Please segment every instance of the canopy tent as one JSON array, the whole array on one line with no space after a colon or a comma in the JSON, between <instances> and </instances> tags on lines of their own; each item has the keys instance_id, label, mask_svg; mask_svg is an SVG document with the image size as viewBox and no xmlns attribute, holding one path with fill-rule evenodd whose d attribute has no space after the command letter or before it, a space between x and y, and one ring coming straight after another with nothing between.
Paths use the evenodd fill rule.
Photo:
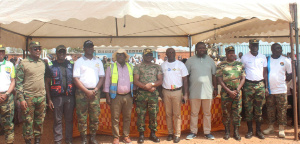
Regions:
<instances>
[{"instance_id":1,"label":"canopy tent","mask_svg":"<svg viewBox=\"0 0 300 144\"><path fill-rule=\"evenodd\" d=\"M292 1L243 1L237 0L225 1L213 0L207 1L185 0L116 0L112 1L100 0L79 0L75 1L65 0L57 0L53 1L45 0L23 0L19 1L1 1L0 5L2 8L0 12L0 42L6 46L15 47L26 48L26 40L31 41L40 41L44 48L53 48L60 44L65 44L66 46L75 47L81 46L85 40L90 39L97 45L128 46L188 46L190 38L193 44L199 41L218 42L219 38L232 42L241 42L248 41L248 38L244 39L233 39L232 36L241 36L265 33L276 31L285 31L289 28L288 23L292 21L289 6ZM286 41L286 38L282 38L277 41ZM273 41L273 39L263 39L266 41Z\"/></svg>"}]
</instances>

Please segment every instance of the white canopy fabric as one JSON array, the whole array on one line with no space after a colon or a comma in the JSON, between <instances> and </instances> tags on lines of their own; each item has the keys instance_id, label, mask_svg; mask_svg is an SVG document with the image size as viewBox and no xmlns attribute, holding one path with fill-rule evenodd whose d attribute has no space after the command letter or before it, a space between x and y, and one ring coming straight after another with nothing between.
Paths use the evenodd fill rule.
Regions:
<instances>
[{"instance_id":1,"label":"white canopy fabric","mask_svg":"<svg viewBox=\"0 0 300 144\"><path fill-rule=\"evenodd\" d=\"M17 1L0 1L0 28L0 42L5 46L26 48L26 37L31 41L39 41L46 48L53 48L60 44L72 47L82 47L83 42L88 39L92 40L95 45L130 46L188 46L188 36L192 36L192 42L197 43L198 41L217 42L223 41L238 42L248 41L249 38L234 38L238 37L268 34L275 34L271 32L281 31L285 35L289 35L284 33L289 27L288 23L292 21L289 6L293 1L288 0L282 1L264 1L254 0L250 1L236 0L227 1L215 0L206 1L192 0L114 0L110 1L104 0L21 0ZM281 41L285 41L284 37ZM271 40L266 38L266 41Z\"/></svg>"}]
</instances>

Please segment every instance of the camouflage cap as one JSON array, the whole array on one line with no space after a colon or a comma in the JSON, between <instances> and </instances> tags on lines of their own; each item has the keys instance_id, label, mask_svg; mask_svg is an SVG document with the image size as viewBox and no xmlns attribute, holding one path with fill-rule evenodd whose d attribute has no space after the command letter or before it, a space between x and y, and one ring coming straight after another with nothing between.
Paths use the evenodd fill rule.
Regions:
<instances>
[{"instance_id":1,"label":"camouflage cap","mask_svg":"<svg viewBox=\"0 0 300 144\"><path fill-rule=\"evenodd\" d=\"M2 46L4 45L0 44L0 50L4 50L5 52L6 48L4 47Z\"/></svg>"},{"instance_id":2,"label":"camouflage cap","mask_svg":"<svg viewBox=\"0 0 300 144\"><path fill-rule=\"evenodd\" d=\"M259 40L255 39L250 39L249 42L249 44L259 44Z\"/></svg>"},{"instance_id":3,"label":"camouflage cap","mask_svg":"<svg viewBox=\"0 0 300 144\"><path fill-rule=\"evenodd\" d=\"M226 47L225 50L227 52L231 51L235 51L235 48L232 46L228 46L230 47Z\"/></svg>"},{"instance_id":4,"label":"camouflage cap","mask_svg":"<svg viewBox=\"0 0 300 144\"><path fill-rule=\"evenodd\" d=\"M153 56L153 53L152 49L148 48L147 48L143 50L143 56L148 54L152 54Z\"/></svg>"},{"instance_id":5,"label":"camouflage cap","mask_svg":"<svg viewBox=\"0 0 300 144\"><path fill-rule=\"evenodd\" d=\"M31 43L30 41L29 47L41 47L40 42L38 42L32 41Z\"/></svg>"},{"instance_id":6,"label":"camouflage cap","mask_svg":"<svg viewBox=\"0 0 300 144\"><path fill-rule=\"evenodd\" d=\"M57 52L62 49L66 50L66 47L64 45L60 45L56 47L56 52Z\"/></svg>"}]
</instances>

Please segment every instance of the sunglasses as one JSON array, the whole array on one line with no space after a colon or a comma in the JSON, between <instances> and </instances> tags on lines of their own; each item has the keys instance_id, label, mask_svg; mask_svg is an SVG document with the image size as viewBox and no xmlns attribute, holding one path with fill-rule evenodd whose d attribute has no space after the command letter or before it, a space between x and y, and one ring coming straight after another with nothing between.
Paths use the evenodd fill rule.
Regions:
<instances>
[{"instance_id":1,"label":"sunglasses","mask_svg":"<svg viewBox=\"0 0 300 144\"><path fill-rule=\"evenodd\" d=\"M41 47L36 47L32 49L35 51L41 51Z\"/></svg>"}]
</instances>

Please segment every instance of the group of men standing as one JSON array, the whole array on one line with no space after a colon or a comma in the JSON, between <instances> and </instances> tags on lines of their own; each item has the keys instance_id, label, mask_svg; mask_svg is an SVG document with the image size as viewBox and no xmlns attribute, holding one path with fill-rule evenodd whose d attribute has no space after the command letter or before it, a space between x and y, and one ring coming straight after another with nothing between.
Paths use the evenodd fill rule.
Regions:
<instances>
[{"instance_id":1,"label":"group of men standing","mask_svg":"<svg viewBox=\"0 0 300 144\"><path fill-rule=\"evenodd\" d=\"M259 53L259 41L255 39L251 39L249 43L250 52L243 56L242 56L240 61L235 61L235 50L232 46L225 48L227 60L219 64L217 70L217 75L219 82L222 86L221 95L223 118L223 123L225 127L225 132L224 139L230 139L230 117L232 114L232 118L234 127L234 138L237 140L241 140L238 130L240 124L241 118L240 114L242 109L242 100L245 110L245 120L247 121L248 131L244 138L250 139L253 135L253 129L252 125L254 119L256 123L256 136L261 139L265 139L264 134L270 134L274 132L273 124L276 122L276 112L277 114L279 129L279 138L285 138L284 127L287 122L286 116L287 106L287 87L285 81L289 81L291 78L291 61L282 55L282 48L280 44L274 43L271 47L272 55L267 58L263 55ZM269 127L265 130L261 132L262 114L262 108L266 100L267 107L267 115L269 123ZM241 89L243 89L243 94L241 93Z\"/></svg>"},{"instance_id":2,"label":"group of men standing","mask_svg":"<svg viewBox=\"0 0 300 144\"><path fill-rule=\"evenodd\" d=\"M256 134L260 139L264 139L264 135L274 132L275 113L277 109L279 128L279 137L284 137L284 127L286 123L286 110L287 104L285 80L290 79L291 63L288 59L282 56L282 49L279 43L272 44L272 54L267 60L265 56L258 53L259 41L254 39L249 41L250 52L241 58L241 62L235 61L235 49L231 46L226 48L226 54L227 60L216 66L212 58L207 55L207 49L205 43L201 42L197 43L195 49L195 55L188 59L185 64L175 59L176 53L173 48L167 48L166 53L168 60L159 65L150 62L154 59L152 50L148 48L143 50L143 62L134 67L128 63L129 56L123 48L118 50L112 55L116 62L108 66L105 73L101 60L93 56L94 48L93 42L89 40L85 41L83 47L84 55L75 62L66 60L66 48L63 44L56 47L57 60L46 63L39 58L41 53L41 46L39 42L30 42L29 47L30 55L19 64L16 70L12 64L4 60L5 50L1 45L0 52L0 76L2 80L0 90L0 109L1 119L4 123L6 143L13 143L14 137L14 126L12 122L14 107L12 92L16 83L17 97L21 104L22 114L24 119L23 128L23 135L26 144L30 144L34 137L35 144L39 144L43 129L42 125L45 117L46 99L50 108L54 113L54 123L53 130L55 144L61 144L63 139L62 128L62 119L64 115L66 126L66 134L65 143L72 144L73 120L73 113L75 106L78 119L78 127L82 140L82 144L87 144L87 119L89 115L89 126L90 134L89 143L94 144L98 143L95 135L99 125L100 105L100 88L104 83L103 90L106 94L106 102L110 105L113 137L113 144L120 143L119 121L121 112L123 116L123 142L128 144L132 142L129 136L132 108L134 103L136 104L137 120L137 126L139 133L138 143L143 143L145 138L144 134L145 128L145 115L148 110L149 116L150 141L161 142L156 135L157 127L158 97L161 97L165 107L168 132L167 140L176 143L180 142L181 128L181 104L190 99L191 111L190 133L185 139L192 139L196 137L198 132L198 117L201 107L203 111L203 126L204 134L207 139L215 139L211 132L211 109L212 99L217 96L217 79L222 86L221 95L223 118L225 129L224 139L230 139L230 119L232 114L234 129L234 138L240 141L239 130L241 118L242 100L246 111L246 119L248 127L248 131L245 137L250 139L253 135L252 120L256 120ZM270 127L262 132L260 128L262 120L262 106L266 96L267 102L268 116Z\"/></svg>"}]
</instances>

